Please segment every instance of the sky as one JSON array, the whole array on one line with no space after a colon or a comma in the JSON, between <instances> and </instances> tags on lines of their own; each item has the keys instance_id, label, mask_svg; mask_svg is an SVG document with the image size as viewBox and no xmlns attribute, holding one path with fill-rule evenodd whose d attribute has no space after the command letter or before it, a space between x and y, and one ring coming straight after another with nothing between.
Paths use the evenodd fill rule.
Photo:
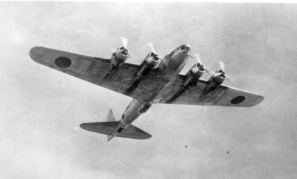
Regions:
<instances>
[{"instance_id":1,"label":"sky","mask_svg":"<svg viewBox=\"0 0 297 179\"><path fill-rule=\"evenodd\" d=\"M26 179L105 178L137 179L142 178L167 178L236 179L240 178L257 179L289 179L297 177L297 133L296 110L297 46L297 4L197 3L156 3L52 2L0 2L0 84L0 178ZM224 61L226 71L232 79L223 84L264 95L265 99L261 104L250 108L237 108L202 106L156 104L146 113L138 118L133 124L153 135L149 140L136 140L116 138L107 143L106 136L82 131L78 127L80 123L105 121L110 108L118 120L131 100L131 98L103 88L35 63L29 56L29 50L35 46L41 46L110 59L111 50L121 46L120 36L129 39L128 47L131 57L126 62L140 64L149 51L147 43L152 42L160 56L164 56L182 44L190 44L193 54L199 54L206 67L214 71L219 68L218 61ZM203 78L208 79L210 75L206 74Z\"/></svg>"}]
</instances>

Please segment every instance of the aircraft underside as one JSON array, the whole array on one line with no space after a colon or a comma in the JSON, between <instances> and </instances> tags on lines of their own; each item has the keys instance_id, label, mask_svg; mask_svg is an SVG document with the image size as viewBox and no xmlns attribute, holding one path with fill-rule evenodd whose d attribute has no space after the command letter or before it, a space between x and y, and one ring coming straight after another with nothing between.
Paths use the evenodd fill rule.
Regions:
<instances>
[{"instance_id":1,"label":"aircraft underside","mask_svg":"<svg viewBox=\"0 0 297 179\"><path fill-rule=\"evenodd\" d=\"M123 46L117 49L112 55L111 59L106 59L77 54L43 47L35 47L30 50L30 55L32 59L38 63L100 86L128 96L134 98L128 106L119 120L116 120L111 110L107 118L107 122L83 123L79 126L83 129L107 135L110 141L114 136L135 139L149 139L151 135L136 127L130 124L149 109L154 103L175 104L200 105L208 105L234 107L249 107L254 106L263 101L264 97L260 95L230 87L222 85L225 79L230 79L224 70L224 63L220 62L221 69L215 72L211 72L202 64L200 59L190 55L191 49L189 45L181 45L163 58L159 57L152 44L148 44L152 52L148 54L140 65L125 63L129 55L129 53L126 47L128 42L127 39L122 38ZM188 72L186 75L181 75L180 72L187 62L189 58L196 58L197 62ZM205 71L213 75L206 81L201 79Z\"/></svg>"}]
</instances>

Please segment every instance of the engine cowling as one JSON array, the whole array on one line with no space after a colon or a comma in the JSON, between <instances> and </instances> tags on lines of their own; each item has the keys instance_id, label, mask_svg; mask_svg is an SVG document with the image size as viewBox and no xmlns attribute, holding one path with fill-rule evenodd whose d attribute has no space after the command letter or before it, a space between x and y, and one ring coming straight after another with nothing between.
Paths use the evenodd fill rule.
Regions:
<instances>
[{"instance_id":1,"label":"engine cowling","mask_svg":"<svg viewBox=\"0 0 297 179\"><path fill-rule=\"evenodd\" d=\"M199 63L198 63L194 65L188 72L185 76L184 82L183 85L184 87L195 86L200 78L204 74L205 70L203 65Z\"/></svg>"},{"instance_id":2,"label":"engine cowling","mask_svg":"<svg viewBox=\"0 0 297 179\"><path fill-rule=\"evenodd\" d=\"M112 55L111 60L110 58L110 63L104 75L104 77L107 77L117 71L118 68L127 60L128 56L129 56L128 51L126 48L122 47L118 48Z\"/></svg>"},{"instance_id":3,"label":"engine cowling","mask_svg":"<svg viewBox=\"0 0 297 179\"><path fill-rule=\"evenodd\" d=\"M140 77L148 75L149 72L158 66L161 61L161 60L158 55L158 54L152 52L147 55L147 56L143 61L140 66L141 66L141 67L138 73L137 74L138 77Z\"/></svg>"},{"instance_id":4,"label":"engine cowling","mask_svg":"<svg viewBox=\"0 0 297 179\"><path fill-rule=\"evenodd\" d=\"M109 69L113 69L118 67L126 61L128 57L129 56L128 51L126 48L122 47L121 47L117 49L116 52L113 53L111 58L111 62L109 66Z\"/></svg>"},{"instance_id":5,"label":"engine cowling","mask_svg":"<svg viewBox=\"0 0 297 179\"><path fill-rule=\"evenodd\" d=\"M216 71L213 75L212 75L208 81L209 82L208 89L209 91L213 91L216 87L222 84L225 80L226 79L225 72L221 70Z\"/></svg>"}]
</instances>

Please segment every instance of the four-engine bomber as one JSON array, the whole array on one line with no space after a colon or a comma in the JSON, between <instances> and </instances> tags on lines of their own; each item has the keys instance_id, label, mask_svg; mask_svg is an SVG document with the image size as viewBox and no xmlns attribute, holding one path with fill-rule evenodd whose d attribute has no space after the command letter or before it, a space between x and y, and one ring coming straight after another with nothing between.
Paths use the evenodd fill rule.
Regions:
<instances>
[{"instance_id":1,"label":"four-engine bomber","mask_svg":"<svg viewBox=\"0 0 297 179\"><path fill-rule=\"evenodd\" d=\"M122 94L132 97L133 99L127 107L119 120L116 120L111 110L109 111L106 122L83 123L79 126L83 129L107 135L109 142L114 136L136 139L149 139L151 135L133 125L132 122L147 111L154 103L175 104L202 105L207 105L237 107L246 107L255 106L264 100L263 96L223 85L224 80L229 78L224 70L224 62L219 62L221 69L213 73L202 64L200 59L191 55L191 47L188 45L181 45L164 57L160 57L155 50L153 44L149 43L148 45L151 51L144 59L140 65L125 63L130 54L127 48L128 40L122 37L123 46L114 51L111 58L107 59L83 55L42 47L35 47L30 50L30 55L33 60L41 64L95 84ZM184 76L180 72L190 58L194 58L198 61ZM210 78L206 81L201 78L205 72L212 74Z\"/></svg>"}]
</instances>

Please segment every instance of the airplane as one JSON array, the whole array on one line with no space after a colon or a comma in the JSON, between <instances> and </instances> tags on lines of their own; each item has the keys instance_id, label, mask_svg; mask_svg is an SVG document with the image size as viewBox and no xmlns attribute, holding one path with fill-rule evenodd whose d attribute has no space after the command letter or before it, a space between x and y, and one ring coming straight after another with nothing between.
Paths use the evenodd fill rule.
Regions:
<instances>
[{"instance_id":1,"label":"airplane","mask_svg":"<svg viewBox=\"0 0 297 179\"><path fill-rule=\"evenodd\" d=\"M200 59L191 54L191 47L186 44L180 46L175 49L169 54L162 58L156 52L152 43L148 43L151 52L146 56L140 65L132 64L125 62L129 56L129 52L127 48L128 39L121 37L123 46L114 51L110 59L95 57L43 47L37 46L32 48L29 53L30 57L36 62L43 65L111 90L133 98L127 107L119 120L115 120L112 110L109 111L106 122L81 123L80 127L85 130L107 135L108 141L115 137L119 137L135 139L147 139L152 138L150 134L140 129L132 124L139 116L147 111L152 105L157 103L170 104L198 105L238 107L249 107L254 106L260 103L264 100L264 96L231 87L226 86L222 84L228 77L224 69L224 63L219 61L220 69L213 73L202 64ZM179 73L190 58L196 59L197 63L184 75ZM200 79L205 72L211 73L211 77L207 80Z\"/></svg>"}]
</instances>

